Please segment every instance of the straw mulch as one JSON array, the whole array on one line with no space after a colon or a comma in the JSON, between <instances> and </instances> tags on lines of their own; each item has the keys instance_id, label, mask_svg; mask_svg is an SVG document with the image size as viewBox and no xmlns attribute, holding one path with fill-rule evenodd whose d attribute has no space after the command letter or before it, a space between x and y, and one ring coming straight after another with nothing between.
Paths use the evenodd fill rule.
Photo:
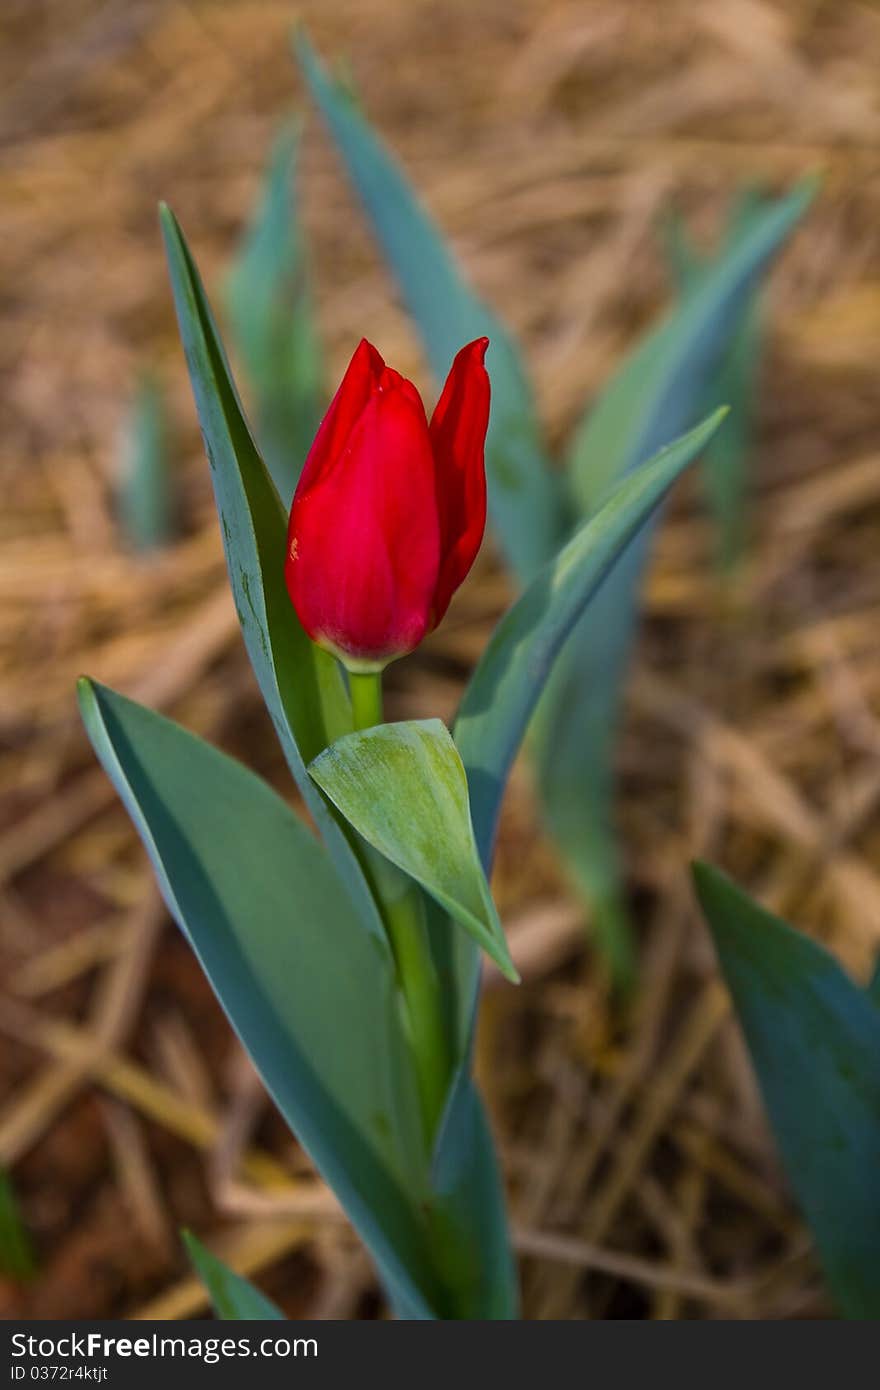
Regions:
<instances>
[{"instance_id":1,"label":"straw mulch","mask_svg":"<svg viewBox=\"0 0 880 1390\"><path fill-rule=\"evenodd\" d=\"M668 293L655 218L673 196L709 238L740 180L782 187L809 169L825 173L821 198L773 275L754 473L756 481L750 563L733 593L712 579L711 536L696 487L682 487L658 546L620 756L621 822L641 954L641 989L629 1009L616 1008L537 822L526 766L518 767L508 800L495 889L527 982L487 990L477 1062L506 1168L528 1317L781 1318L829 1315L817 1268L774 1153L742 1044L688 888L686 864L696 853L724 865L763 900L827 942L864 979L880 946L880 415L876 349L880 324L880 127L876 80L880 11L870 3L644 0L309 1L298 8L325 54L349 55L369 112L394 145L480 288L519 333L556 444ZM174 716L283 783L279 757L239 640L154 221L160 195L176 208L214 292L252 199L277 120L302 98L286 47L291 8L280 0L5 0L0 69L0 282L3 286L0 568L0 954L0 1164L10 1169L40 1265L29 1286L0 1285L2 1316L201 1315L207 1306L182 1257L176 1231L188 1224L298 1316L360 1317L384 1312L369 1263L261 1091L156 894L142 851L78 725L71 689L81 669ZM303 183L332 376L365 331L399 367L427 385L420 358L316 121L309 123ZM126 552L112 506L120 423L139 368L156 364L173 399L182 537L159 559L137 562ZM435 640L391 673L391 715L447 714L508 593L488 552Z\"/></svg>"}]
</instances>

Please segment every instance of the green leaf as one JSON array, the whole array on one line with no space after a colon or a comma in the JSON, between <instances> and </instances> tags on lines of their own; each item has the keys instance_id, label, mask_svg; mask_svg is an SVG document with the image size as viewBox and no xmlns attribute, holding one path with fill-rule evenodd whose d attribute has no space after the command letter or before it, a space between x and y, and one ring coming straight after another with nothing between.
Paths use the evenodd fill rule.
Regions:
<instances>
[{"instance_id":1,"label":"green leaf","mask_svg":"<svg viewBox=\"0 0 880 1390\"><path fill-rule=\"evenodd\" d=\"M570 874L593 908L594 924L624 985L633 965L618 871L616 838L611 828L614 751L622 690L635 630L638 599L652 531L646 527L630 546L576 633L553 675L533 733L540 792L548 826L567 863ZM804 183L787 197L748 217L744 232L731 251L703 273L698 285L643 343L618 372L577 433L570 460L572 498L579 515L590 515L612 487L664 444L695 423L743 307L759 277L810 202L814 185Z\"/></svg>"},{"instance_id":2,"label":"green leaf","mask_svg":"<svg viewBox=\"0 0 880 1390\"><path fill-rule=\"evenodd\" d=\"M282 1312L248 1280L236 1273L208 1249L190 1231L182 1231L182 1237L188 1254L197 1274L210 1296L217 1316L222 1319L235 1320L285 1320Z\"/></svg>"},{"instance_id":3,"label":"green leaf","mask_svg":"<svg viewBox=\"0 0 880 1390\"><path fill-rule=\"evenodd\" d=\"M306 772L306 763L352 725L349 697L336 661L309 640L300 625L285 589L286 520L279 498L251 436L198 272L174 215L163 206L161 218L179 325L211 473L231 585L250 660L290 769L336 865L367 927L380 938L384 930L354 851Z\"/></svg>"},{"instance_id":4,"label":"green leaf","mask_svg":"<svg viewBox=\"0 0 880 1390\"><path fill-rule=\"evenodd\" d=\"M563 529L560 488L541 445L540 427L531 387L513 341L504 326L471 290L437 229L394 158L372 130L346 90L330 78L302 33L296 42L300 66L324 118L419 332L436 381L442 382L459 347L484 333L491 341L487 361L492 383L492 409L486 449L490 515L509 567L526 583L556 550Z\"/></svg>"},{"instance_id":5,"label":"green leaf","mask_svg":"<svg viewBox=\"0 0 880 1390\"><path fill-rule=\"evenodd\" d=\"M761 345L760 284L754 284L749 294L744 296L737 320L731 327L729 341L700 408L706 411L723 402L731 407L728 423L707 448L703 465L705 488L718 535L717 549L720 572L731 575L742 560L745 547L747 468L751 448L757 377ZM769 204L757 188L747 186L735 200L729 215L722 245L716 256L706 258L693 247L681 217L669 216L665 226L668 259L680 293L686 295L696 291L710 264L730 254L738 241Z\"/></svg>"},{"instance_id":6,"label":"green leaf","mask_svg":"<svg viewBox=\"0 0 880 1390\"><path fill-rule=\"evenodd\" d=\"M255 393L257 438L284 507L289 507L302 466L323 415L322 360L312 309L304 235L300 225L296 177L301 124L297 121L284 126L273 146L261 198L227 284L227 302L234 339Z\"/></svg>"},{"instance_id":7,"label":"green leaf","mask_svg":"<svg viewBox=\"0 0 880 1390\"><path fill-rule=\"evenodd\" d=\"M469 683L455 725L455 737L466 769L476 840L484 867L490 863L501 797L511 765L557 655L578 619L587 610L587 622L592 611L590 602L608 576L613 577L615 563L686 466L695 458L722 421L725 411L721 410L631 474L608 496L603 506L587 521L500 621Z\"/></svg>"},{"instance_id":8,"label":"green leaf","mask_svg":"<svg viewBox=\"0 0 880 1390\"><path fill-rule=\"evenodd\" d=\"M174 529L168 422L163 394L156 377L146 372L140 379L122 437L118 499L119 516L127 538L136 550L144 553L162 548L171 541Z\"/></svg>"},{"instance_id":9,"label":"green leaf","mask_svg":"<svg viewBox=\"0 0 880 1390\"><path fill-rule=\"evenodd\" d=\"M850 1319L880 1319L880 1202L876 1199L880 1166L880 1014L866 993L853 983L826 950L756 904L721 873L706 864L694 866L695 886L747 1041L769 1115L792 1186L813 1233L828 1282L841 1312Z\"/></svg>"},{"instance_id":10,"label":"green leaf","mask_svg":"<svg viewBox=\"0 0 880 1390\"><path fill-rule=\"evenodd\" d=\"M402 1030L393 965L385 940L365 931L324 849L284 802L251 772L175 724L96 684L80 683L82 716L96 751L143 839L168 907L188 939L229 1018L282 1113L337 1196L374 1257L399 1313L412 1317L442 1316L443 1302L432 1260L425 1213L430 1199L428 1167L410 1051Z\"/></svg>"},{"instance_id":11,"label":"green leaf","mask_svg":"<svg viewBox=\"0 0 880 1390\"><path fill-rule=\"evenodd\" d=\"M609 486L689 425L701 401L746 295L801 217L814 196L815 184L810 179L760 213L749 217L745 231L728 255L719 259L702 276L696 291L688 295L644 341L619 371L578 430L570 460L573 492L582 515L594 509Z\"/></svg>"},{"instance_id":12,"label":"green leaf","mask_svg":"<svg viewBox=\"0 0 880 1390\"><path fill-rule=\"evenodd\" d=\"M6 1276L18 1282L25 1282L33 1278L36 1272L36 1262L29 1236L21 1216L10 1176L0 1169L0 1276Z\"/></svg>"},{"instance_id":13,"label":"green leaf","mask_svg":"<svg viewBox=\"0 0 880 1390\"><path fill-rule=\"evenodd\" d=\"M505 938L477 852L471 820L464 766L449 732L439 719L379 725L346 735L321 754L309 767L310 774L358 833L392 863L416 880L478 943L511 981L519 978L510 959Z\"/></svg>"},{"instance_id":14,"label":"green leaf","mask_svg":"<svg viewBox=\"0 0 880 1390\"><path fill-rule=\"evenodd\" d=\"M459 1071L436 1146L432 1169L432 1184L435 1196L433 1227L440 1245L451 1252L450 1280L463 1291L465 1306L481 1309L481 1319L514 1319L518 1317L518 1297L516 1271L509 1240L502 1182L485 1112L467 1067Z\"/></svg>"},{"instance_id":15,"label":"green leaf","mask_svg":"<svg viewBox=\"0 0 880 1390\"><path fill-rule=\"evenodd\" d=\"M868 992L869 996L876 1005L880 1008L880 959L878 959L870 982L868 988Z\"/></svg>"}]
</instances>

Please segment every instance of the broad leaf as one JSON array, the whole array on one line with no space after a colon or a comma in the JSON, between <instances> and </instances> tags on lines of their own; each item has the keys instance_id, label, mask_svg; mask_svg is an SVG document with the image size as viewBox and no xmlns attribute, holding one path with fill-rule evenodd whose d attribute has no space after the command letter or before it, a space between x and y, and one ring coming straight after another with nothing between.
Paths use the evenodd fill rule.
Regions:
<instances>
[{"instance_id":1,"label":"broad leaf","mask_svg":"<svg viewBox=\"0 0 880 1390\"><path fill-rule=\"evenodd\" d=\"M613 776L612 765L622 688L633 640L638 599L652 532L647 528L633 542L572 639L553 676L535 728L535 750L546 820L575 880L593 907L594 926L615 956L621 983L631 968L631 956L621 925L626 920L618 880L616 839L611 829ZM743 309L758 279L811 200L813 187L805 183L784 199L747 218L744 231L732 249L702 275L700 283L642 344L612 381L576 436L570 463L573 502L580 516L591 515L612 486L657 450L695 423Z\"/></svg>"},{"instance_id":2,"label":"broad leaf","mask_svg":"<svg viewBox=\"0 0 880 1390\"><path fill-rule=\"evenodd\" d=\"M284 1315L275 1304L246 1279L231 1269L207 1248L190 1231L183 1231L182 1236L189 1257L199 1278L210 1296L216 1314L220 1319L237 1320L285 1320Z\"/></svg>"},{"instance_id":3,"label":"broad leaf","mask_svg":"<svg viewBox=\"0 0 880 1390\"><path fill-rule=\"evenodd\" d=\"M419 332L435 378L442 382L459 347L484 333L491 340L487 362L492 384L492 409L486 449L490 515L509 567L522 581L528 581L555 551L562 533L561 490L540 443L540 428L532 391L514 343L506 329L468 286L449 249L394 158L376 136L344 87L329 78L303 34L297 44L300 64Z\"/></svg>"},{"instance_id":4,"label":"broad leaf","mask_svg":"<svg viewBox=\"0 0 880 1390\"><path fill-rule=\"evenodd\" d=\"M357 832L391 862L417 881L481 946L510 980L519 979L509 957L505 938L477 852L470 813L467 781L461 759L446 727L439 719L379 725L346 735L321 754L309 767L310 774Z\"/></svg>"},{"instance_id":5,"label":"broad leaf","mask_svg":"<svg viewBox=\"0 0 880 1390\"><path fill-rule=\"evenodd\" d=\"M365 931L322 846L283 801L254 774L175 724L98 685L83 681L79 690L83 718L96 751L144 841L169 909L186 935L218 997L277 1105L337 1196L372 1253L399 1313L420 1318L443 1314L424 1223L430 1199L428 1168L409 1048L402 1031L392 962L385 942Z\"/></svg>"},{"instance_id":6,"label":"broad leaf","mask_svg":"<svg viewBox=\"0 0 880 1390\"><path fill-rule=\"evenodd\" d=\"M455 722L455 739L465 766L477 845L485 871L489 873L500 806L510 768L559 652L582 613L591 614L604 580L682 470L694 459L725 415L720 411L626 479L534 582L500 622L472 676ZM446 946L445 973L453 983L457 1035L461 1056L466 1056L472 1037L479 981L479 958L463 938L454 938L434 950L439 959L441 947Z\"/></svg>"},{"instance_id":7,"label":"broad leaf","mask_svg":"<svg viewBox=\"0 0 880 1390\"><path fill-rule=\"evenodd\" d=\"M500 803L509 770L559 650L633 537L637 535L681 472L697 455L720 424L725 412L721 410L649 461L619 485L500 621L468 685L455 725L455 737L466 768L476 839L484 867L490 863Z\"/></svg>"},{"instance_id":8,"label":"broad leaf","mask_svg":"<svg viewBox=\"0 0 880 1390\"><path fill-rule=\"evenodd\" d=\"M262 452L283 504L289 507L301 468L323 414L322 363L309 290L304 238L299 221L296 175L300 122L290 123L281 131L272 150L261 199L226 286L229 316L234 338L252 386L256 405L256 429Z\"/></svg>"},{"instance_id":9,"label":"broad leaf","mask_svg":"<svg viewBox=\"0 0 880 1390\"><path fill-rule=\"evenodd\" d=\"M378 936L384 931L354 852L306 772L306 763L352 724L348 696L336 660L308 640L288 598L283 577L286 542L286 520L279 498L250 434L198 272L179 227L169 209L162 208L162 223L176 308L220 518L229 576L249 658L293 776L365 923Z\"/></svg>"},{"instance_id":10,"label":"broad leaf","mask_svg":"<svg viewBox=\"0 0 880 1390\"><path fill-rule=\"evenodd\" d=\"M811 1228L832 1293L844 1316L867 1321L880 1319L880 1203L876 1192L880 1167L880 1012L864 991L856 987L826 950L759 906L717 870L700 863L694 869L697 892L745 1035L789 1179Z\"/></svg>"},{"instance_id":11,"label":"broad leaf","mask_svg":"<svg viewBox=\"0 0 880 1390\"><path fill-rule=\"evenodd\" d=\"M435 1199L432 1228L439 1245L449 1251L451 1281L464 1292L467 1304L482 1309L482 1319L514 1319L519 1315L516 1272L508 1235L502 1181L484 1110L467 1067L460 1069L437 1142L432 1169L432 1183Z\"/></svg>"}]
</instances>

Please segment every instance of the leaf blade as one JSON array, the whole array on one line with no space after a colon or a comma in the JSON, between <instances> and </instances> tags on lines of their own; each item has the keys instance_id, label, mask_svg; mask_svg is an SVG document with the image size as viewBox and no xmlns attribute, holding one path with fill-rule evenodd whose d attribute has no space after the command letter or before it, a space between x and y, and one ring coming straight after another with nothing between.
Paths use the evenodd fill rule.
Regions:
<instances>
[{"instance_id":1,"label":"leaf blade","mask_svg":"<svg viewBox=\"0 0 880 1390\"><path fill-rule=\"evenodd\" d=\"M420 1212L428 1196L427 1163L410 1054L401 1030L389 953L362 926L322 846L268 786L239 764L167 720L98 685L83 680L79 688L83 719L96 751L141 836L169 908L193 948L220 1001L283 1114L334 1190L375 1259L397 1307L409 1316L434 1317L439 1297ZM280 931L294 904L294 927ZM339 1015L347 1019L344 1031L332 1025Z\"/></svg>"},{"instance_id":2,"label":"leaf blade","mask_svg":"<svg viewBox=\"0 0 880 1390\"><path fill-rule=\"evenodd\" d=\"M312 777L360 835L384 856L411 877L476 940L510 980L518 980L477 852L470 813L465 771L449 732L439 719L379 725L349 734L335 742L308 767Z\"/></svg>"},{"instance_id":3,"label":"leaf blade","mask_svg":"<svg viewBox=\"0 0 880 1390\"><path fill-rule=\"evenodd\" d=\"M553 664L568 635L632 538L637 535L681 472L691 463L725 417L722 409L625 479L595 516L587 521L500 621L470 681L455 723L455 736L467 772L475 834L484 868L490 862L503 786L510 767Z\"/></svg>"},{"instance_id":4,"label":"leaf blade","mask_svg":"<svg viewBox=\"0 0 880 1390\"><path fill-rule=\"evenodd\" d=\"M161 220L179 325L212 477L230 581L248 654L288 765L338 869L369 930L382 938L382 925L354 851L306 773L306 762L352 725L350 704L336 661L307 639L287 595L283 577L287 527L280 501L250 433L198 271L181 230L169 208L162 207Z\"/></svg>"},{"instance_id":5,"label":"leaf blade","mask_svg":"<svg viewBox=\"0 0 880 1390\"><path fill-rule=\"evenodd\" d=\"M618 847L613 827L613 760L623 687L636 629L639 591L651 541L651 527L634 539L591 610L590 623L577 631L560 661L535 724L533 743L541 798L548 827L561 850L571 877L593 909L594 925L618 953L618 983L626 984L632 973L633 957L618 867ZM639 346L613 378L576 433L568 464L573 505L580 516L591 514L612 486L662 445L689 427L702 409L711 380L742 307L770 259L803 214L813 195L813 184L806 181L785 198L760 211L751 211L733 251L703 271L698 284ZM717 451L735 445L735 440L723 442L730 422L713 440ZM581 715L585 699L590 703L585 720Z\"/></svg>"},{"instance_id":6,"label":"leaf blade","mask_svg":"<svg viewBox=\"0 0 880 1390\"><path fill-rule=\"evenodd\" d=\"M854 984L825 949L762 908L712 866L697 863L693 868L697 894L745 1035L789 1179L814 1234L828 1281L843 1314L850 1318L874 1320L880 1317L880 1207L875 1198L880 1161L880 1014L866 993Z\"/></svg>"},{"instance_id":7,"label":"leaf blade","mask_svg":"<svg viewBox=\"0 0 880 1390\"><path fill-rule=\"evenodd\" d=\"M233 335L256 395L257 433L268 468L284 507L289 507L302 466L323 414L322 360L311 300L304 233L299 221L298 173L301 121L288 121L277 135L270 154L259 202L227 281L226 296Z\"/></svg>"},{"instance_id":8,"label":"leaf blade","mask_svg":"<svg viewBox=\"0 0 880 1390\"><path fill-rule=\"evenodd\" d=\"M285 1320L284 1315L273 1302L245 1278L238 1274L222 1261L189 1231L183 1230L182 1237L187 1253L196 1273L210 1296L217 1316L225 1320Z\"/></svg>"}]
</instances>

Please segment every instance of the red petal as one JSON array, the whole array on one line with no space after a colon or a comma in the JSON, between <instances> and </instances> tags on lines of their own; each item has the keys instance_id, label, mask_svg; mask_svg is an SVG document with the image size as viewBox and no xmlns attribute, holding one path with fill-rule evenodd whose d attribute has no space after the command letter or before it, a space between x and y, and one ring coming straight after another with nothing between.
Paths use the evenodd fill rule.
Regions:
<instances>
[{"instance_id":1,"label":"red petal","mask_svg":"<svg viewBox=\"0 0 880 1390\"><path fill-rule=\"evenodd\" d=\"M456 356L430 423L430 435L435 460L441 552L440 568L434 599L432 626L436 626L444 615L453 594L469 572L481 544L486 523L486 487L484 448L490 405L490 383L483 363L489 339L482 337L462 348Z\"/></svg>"},{"instance_id":2,"label":"red petal","mask_svg":"<svg viewBox=\"0 0 880 1390\"><path fill-rule=\"evenodd\" d=\"M318 430L304 465L296 491L297 496L306 492L314 485L317 479L328 472L339 459L351 432L386 369L384 361L380 354L366 339L362 339L352 357L348 367Z\"/></svg>"},{"instance_id":3,"label":"red petal","mask_svg":"<svg viewBox=\"0 0 880 1390\"><path fill-rule=\"evenodd\" d=\"M384 662L417 646L428 628L439 563L439 533L436 506L434 464L423 405L412 384L386 368L351 429L338 462L320 473L303 493L298 489L291 512L286 575L290 596L310 637L358 660Z\"/></svg>"}]
</instances>

